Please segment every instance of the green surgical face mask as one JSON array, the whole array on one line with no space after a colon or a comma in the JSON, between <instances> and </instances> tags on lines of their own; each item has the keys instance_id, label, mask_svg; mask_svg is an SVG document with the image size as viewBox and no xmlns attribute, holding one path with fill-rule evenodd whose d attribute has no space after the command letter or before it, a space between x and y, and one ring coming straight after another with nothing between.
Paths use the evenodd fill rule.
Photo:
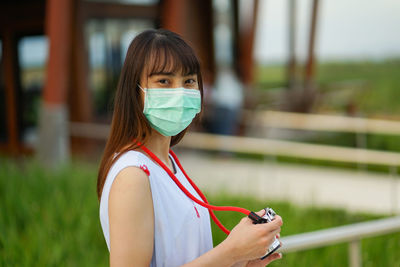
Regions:
<instances>
[{"instance_id":1,"label":"green surgical face mask","mask_svg":"<svg viewBox=\"0 0 400 267\"><path fill-rule=\"evenodd\" d=\"M196 89L174 88L153 88L147 89L139 86L145 92L144 108L143 112L152 127L164 136L175 136L189 126L196 115L201 109L201 98L200 91Z\"/></svg>"}]
</instances>

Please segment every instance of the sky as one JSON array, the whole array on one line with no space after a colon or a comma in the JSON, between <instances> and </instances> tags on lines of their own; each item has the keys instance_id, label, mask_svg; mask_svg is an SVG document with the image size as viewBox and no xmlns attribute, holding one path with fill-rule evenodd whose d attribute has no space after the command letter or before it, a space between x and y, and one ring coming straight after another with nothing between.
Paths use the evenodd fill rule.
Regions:
<instances>
[{"instance_id":1,"label":"sky","mask_svg":"<svg viewBox=\"0 0 400 267\"><path fill-rule=\"evenodd\" d=\"M318 59L322 61L359 60L378 60L383 58L400 57L400 0L320 0L316 37L315 50ZM288 43L288 0L260 0L260 4L254 54L259 63L285 62L287 58ZM309 26L311 15L311 0L297 0L297 24L296 53L301 60L305 59L307 48Z\"/></svg>"}]
</instances>

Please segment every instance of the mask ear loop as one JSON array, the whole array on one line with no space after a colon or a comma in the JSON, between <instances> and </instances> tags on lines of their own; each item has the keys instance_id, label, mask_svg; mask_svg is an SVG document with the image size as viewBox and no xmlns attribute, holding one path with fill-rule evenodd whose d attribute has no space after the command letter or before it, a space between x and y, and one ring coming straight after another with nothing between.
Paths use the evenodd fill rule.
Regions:
<instances>
[{"instance_id":1,"label":"mask ear loop","mask_svg":"<svg viewBox=\"0 0 400 267\"><path fill-rule=\"evenodd\" d=\"M142 90L145 95L144 94L143 106L143 110L144 110L146 99L145 101L147 94L147 90L149 89L145 89L140 86L140 84L137 84L138 87Z\"/></svg>"},{"instance_id":2,"label":"mask ear loop","mask_svg":"<svg viewBox=\"0 0 400 267\"><path fill-rule=\"evenodd\" d=\"M139 85L141 84L137 84L140 89L146 94L147 92L147 88L146 90Z\"/></svg>"}]
</instances>

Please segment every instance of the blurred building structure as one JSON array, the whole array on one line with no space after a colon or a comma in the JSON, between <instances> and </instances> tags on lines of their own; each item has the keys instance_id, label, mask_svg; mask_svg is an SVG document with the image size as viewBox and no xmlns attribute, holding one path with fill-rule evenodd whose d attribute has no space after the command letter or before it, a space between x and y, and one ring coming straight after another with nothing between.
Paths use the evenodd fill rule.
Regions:
<instances>
[{"instance_id":1,"label":"blurred building structure","mask_svg":"<svg viewBox=\"0 0 400 267\"><path fill-rule=\"evenodd\" d=\"M13 155L30 154L44 147L43 153L49 155L49 160L55 157L49 151L68 154L70 149L74 151L85 150L90 143L96 141L70 136L68 132L69 122L87 122L107 124L111 121L112 99L128 45L135 35L148 28L165 28L181 34L195 49L201 61L204 80L207 91L215 90L214 84L220 75L231 75L230 80L237 80L244 99L253 80L253 55L256 23L258 14L259 0L74 0L5 0L0 2L0 151ZM310 27L310 52L308 70L312 70L314 33L316 27ZM288 67L288 80L292 80L295 67L293 51ZM308 71L308 84L312 84L312 71ZM238 101L237 109L242 107L243 99ZM294 0L291 13L295 14ZM313 0L315 13L317 0ZM293 87L293 83L289 82L288 88ZM290 25L296 25L293 18ZM291 35L295 36L294 27Z\"/></svg>"},{"instance_id":2,"label":"blurred building structure","mask_svg":"<svg viewBox=\"0 0 400 267\"><path fill-rule=\"evenodd\" d=\"M166 28L181 34L194 48L200 57L207 84L213 84L217 67L214 46L214 19L215 1L209 0L196 1L174 0L53 0L7 0L0 3L0 34L1 56L0 101L0 150L9 154L33 153L39 142L39 117L42 116L43 123L42 128L48 126L50 131L45 138L50 138L57 123L50 120L58 111L61 120L73 122L92 122L109 123L112 98L129 41L140 31L151 28ZM222 4L229 5L230 18L232 26L228 45L232 54L230 64L236 75L245 83L251 82L252 48L254 40L255 10L247 17L246 28L240 28L239 0L227 0ZM75 138L70 140L73 150L81 147L82 143ZM60 115L64 111L56 110L56 106L64 106L66 114ZM43 115L43 106L47 108L47 115ZM47 139L49 143L57 141ZM61 127L62 131L69 129Z\"/></svg>"}]
</instances>

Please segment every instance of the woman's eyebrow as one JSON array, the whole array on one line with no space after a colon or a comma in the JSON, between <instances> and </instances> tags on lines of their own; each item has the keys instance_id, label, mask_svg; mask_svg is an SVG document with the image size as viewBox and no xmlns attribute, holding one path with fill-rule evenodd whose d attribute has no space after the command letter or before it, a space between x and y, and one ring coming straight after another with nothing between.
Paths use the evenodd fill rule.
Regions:
<instances>
[{"instance_id":1,"label":"woman's eyebrow","mask_svg":"<svg viewBox=\"0 0 400 267\"><path fill-rule=\"evenodd\" d=\"M174 76L176 75L172 72L166 72L160 71L162 72L154 72L149 75L151 78L151 76L160 75L170 76Z\"/></svg>"}]
</instances>

